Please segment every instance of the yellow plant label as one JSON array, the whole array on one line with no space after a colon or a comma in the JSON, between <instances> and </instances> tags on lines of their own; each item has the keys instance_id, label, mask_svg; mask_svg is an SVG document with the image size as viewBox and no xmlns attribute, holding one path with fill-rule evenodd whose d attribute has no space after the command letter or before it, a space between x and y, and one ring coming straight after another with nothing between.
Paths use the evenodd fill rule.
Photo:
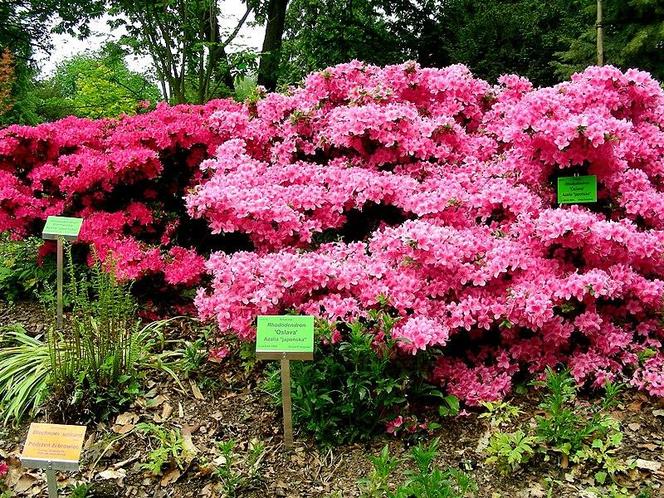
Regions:
<instances>
[{"instance_id":1,"label":"yellow plant label","mask_svg":"<svg viewBox=\"0 0 664 498\"><path fill-rule=\"evenodd\" d=\"M67 462L78 462L81 452L84 440L86 430L86 426L31 423L21 458L22 459Z\"/></svg>"}]
</instances>

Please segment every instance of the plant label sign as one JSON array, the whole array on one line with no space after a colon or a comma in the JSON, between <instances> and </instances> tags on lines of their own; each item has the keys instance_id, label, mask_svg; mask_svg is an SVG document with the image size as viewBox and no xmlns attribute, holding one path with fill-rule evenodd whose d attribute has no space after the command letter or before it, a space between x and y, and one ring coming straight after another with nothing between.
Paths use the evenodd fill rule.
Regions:
<instances>
[{"instance_id":1,"label":"plant label sign","mask_svg":"<svg viewBox=\"0 0 664 498\"><path fill-rule=\"evenodd\" d=\"M83 218L78 218L54 216L49 216L43 229L42 238L48 240L56 240L56 259L57 301L56 324L57 328L61 329L63 325L63 278L64 268L63 245L65 240L72 241L77 240L83 222Z\"/></svg>"},{"instance_id":2,"label":"plant label sign","mask_svg":"<svg viewBox=\"0 0 664 498\"><path fill-rule=\"evenodd\" d=\"M66 240L72 241L77 239L82 225L83 219L81 218L63 217L57 216L49 216L43 229L42 238L48 240L56 240L59 238Z\"/></svg>"},{"instance_id":3,"label":"plant label sign","mask_svg":"<svg viewBox=\"0 0 664 498\"><path fill-rule=\"evenodd\" d=\"M80 457L86 430L86 426L33 423L31 423L20 460L25 467L58 470L78 470Z\"/></svg>"},{"instance_id":4,"label":"plant label sign","mask_svg":"<svg viewBox=\"0 0 664 498\"><path fill-rule=\"evenodd\" d=\"M589 176L559 177L557 183L558 204L564 204L589 203L597 202L597 179L595 175Z\"/></svg>"},{"instance_id":5,"label":"plant label sign","mask_svg":"<svg viewBox=\"0 0 664 498\"><path fill-rule=\"evenodd\" d=\"M307 316L287 315L283 316L258 316L257 331L256 354L259 359L279 359L312 360L314 347L314 316Z\"/></svg>"},{"instance_id":6,"label":"plant label sign","mask_svg":"<svg viewBox=\"0 0 664 498\"><path fill-rule=\"evenodd\" d=\"M314 316L306 316L286 315L284 316L258 316L257 323L256 358L266 360L280 360L281 374L282 402L284 431L284 446L287 451L293 447L292 409L290 369L290 360L312 360L314 347Z\"/></svg>"}]
</instances>

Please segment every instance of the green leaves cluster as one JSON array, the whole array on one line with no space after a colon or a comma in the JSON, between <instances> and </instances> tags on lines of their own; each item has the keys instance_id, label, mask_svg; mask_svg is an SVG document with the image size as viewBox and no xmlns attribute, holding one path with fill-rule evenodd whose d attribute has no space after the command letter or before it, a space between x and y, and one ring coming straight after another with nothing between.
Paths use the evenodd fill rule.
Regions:
<instances>
[{"instance_id":1,"label":"green leaves cluster","mask_svg":"<svg viewBox=\"0 0 664 498\"><path fill-rule=\"evenodd\" d=\"M30 238L20 241L13 241L8 238L0 237L0 301L12 303L20 299L33 298L44 292L46 285L55 285L55 266L53 258L45 258L42 264L38 264L38 255L39 249L43 243L42 239Z\"/></svg>"},{"instance_id":2,"label":"green leaves cluster","mask_svg":"<svg viewBox=\"0 0 664 498\"><path fill-rule=\"evenodd\" d=\"M607 384L604 396L600 402L590 405L577 403L577 390L574 380L567 371L559 372L548 370L544 381L536 383L545 390L539 407L544 414L534 416L534 423L531 430L518 430L512 433L496 432L491 435L487 449L487 463L494 464L505 473L514 472L538 454L547 462L555 456L562 466L566 467L571 463L589 467L594 473L596 482L601 485L608 484L616 474L628 470L632 464L619 459L616 455L621 446L623 437L619 422L605 413L616 404L621 389L619 385ZM519 412L509 409L505 403L489 405L489 409L511 415L500 423L507 423ZM499 427L499 423L492 423L492 427Z\"/></svg>"},{"instance_id":3,"label":"green leaves cluster","mask_svg":"<svg viewBox=\"0 0 664 498\"><path fill-rule=\"evenodd\" d=\"M428 445L421 443L413 447L408 455L404 458L398 458L390 455L388 446L384 447L379 455L369 458L373 465L373 469L367 477L358 481L361 497L366 498L462 498L477 491L477 486L473 479L465 473L455 469L440 469L435 462L439 449L439 439L434 439ZM392 483L391 480L394 469L408 466L403 483Z\"/></svg>"},{"instance_id":4,"label":"green leaves cluster","mask_svg":"<svg viewBox=\"0 0 664 498\"><path fill-rule=\"evenodd\" d=\"M141 467L154 475L161 475L163 469L166 466L183 470L187 461L186 451L183 437L180 429L172 428L169 429L156 424L143 422L136 425L135 429L149 439L154 443L153 449L149 452L147 461Z\"/></svg>"},{"instance_id":5,"label":"green leaves cluster","mask_svg":"<svg viewBox=\"0 0 664 498\"><path fill-rule=\"evenodd\" d=\"M406 365L393 357L393 341L390 334L395 321L388 314L376 313L368 320L356 321L341 332L341 341L332 345L330 339L337 325L321 323L316 330L322 330L322 336L316 339L315 361L293 362L291 366L293 414L296 425L323 444L336 444L367 439L384 430L384 424L398 413L405 413L409 405L409 399L416 397L418 392L429 392L425 387L424 377L415 364ZM273 368L266 383L266 389L275 396L275 401L280 402L279 368ZM385 334L385 341L373 345L377 331ZM327 344L322 344L321 338L326 338Z\"/></svg>"},{"instance_id":6,"label":"green leaves cluster","mask_svg":"<svg viewBox=\"0 0 664 498\"><path fill-rule=\"evenodd\" d=\"M54 120L70 115L93 118L116 117L122 114L135 114L141 102L146 101L153 103L163 99L156 85L147 76L129 70L124 59L125 51L117 44L109 43L100 52L75 55L61 63L52 77L39 83L37 94L40 99L38 111L45 120Z\"/></svg>"}]
</instances>

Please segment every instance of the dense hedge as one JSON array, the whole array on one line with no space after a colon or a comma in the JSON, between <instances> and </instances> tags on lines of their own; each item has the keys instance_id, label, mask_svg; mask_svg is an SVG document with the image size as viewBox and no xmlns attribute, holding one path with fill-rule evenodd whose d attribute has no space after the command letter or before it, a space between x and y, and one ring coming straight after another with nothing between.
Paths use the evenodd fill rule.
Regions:
<instances>
[{"instance_id":1,"label":"dense hedge","mask_svg":"<svg viewBox=\"0 0 664 498\"><path fill-rule=\"evenodd\" d=\"M664 395L663 329L661 323L664 264L664 92L646 73L594 67L556 87L537 89L521 77L504 76L496 87L473 77L464 66L425 70L412 63L380 68L353 62L310 75L303 87L288 94L270 94L255 103L214 102L205 107L161 107L153 113L117 122L70 120L34 128L13 127L0 134L0 230L9 229L19 235L34 231L46 214L80 214L87 217L84 236L104 254L111 250L123 275L132 277L163 270L168 282L194 284L200 277L201 254L217 246L207 263L211 284L199 290L196 302L201 317L216 319L221 329L251 340L255 316L293 309L333 320L350 320L378 307L399 318L394 330L404 353L435 349L442 352L432 370L432 378L469 403L504 396L518 371L541 372L546 365L567 364L578 382L599 385L621 373L654 395ZM556 202L555 179L576 174L598 177L598 203L560 207ZM234 253L213 234L234 233L246 250ZM200 219L210 225L212 236L202 236ZM186 193L187 218L180 199Z\"/></svg>"}]
</instances>

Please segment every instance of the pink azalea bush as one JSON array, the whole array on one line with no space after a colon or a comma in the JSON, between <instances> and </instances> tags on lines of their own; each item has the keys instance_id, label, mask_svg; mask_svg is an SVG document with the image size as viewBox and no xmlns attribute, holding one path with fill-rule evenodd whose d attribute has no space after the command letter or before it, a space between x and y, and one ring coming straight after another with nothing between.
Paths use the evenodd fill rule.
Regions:
<instances>
[{"instance_id":1,"label":"pink azalea bush","mask_svg":"<svg viewBox=\"0 0 664 498\"><path fill-rule=\"evenodd\" d=\"M660 322L664 284L664 92L647 73L594 67L555 87L536 89L523 77L503 76L496 86L475 78L464 66L425 70L412 63L382 68L352 62L310 75L303 87L245 104L217 100L204 106L159 106L155 111L114 121L71 118L35 127L12 126L0 132L0 231L8 230L18 237L38 233L46 216L53 214L85 216L82 241L91 243L102 258L111 257L118 272L124 278L159 277L163 286L201 286L195 300L201 318L216 320L222 332L253 340L255 316L293 309L332 321L350 321L379 308L399 318L392 332L399 341L400 353L437 352L430 378L470 404L501 398L510 390L516 373L536 374L551 365L566 364L578 382L598 386L626 373L635 386L661 397L664 380L663 328ZM597 175L599 202L586 205L557 205L555 187L558 176ZM253 250L236 252L224 234L246 239Z\"/></svg>"},{"instance_id":2,"label":"pink azalea bush","mask_svg":"<svg viewBox=\"0 0 664 498\"><path fill-rule=\"evenodd\" d=\"M663 395L662 343L664 332L660 320L664 283L664 92L646 73L594 67L553 88L534 89L525 79L506 75L494 86L473 77L464 66L425 70L412 63L381 68L353 62L310 75L303 87L284 95L272 93L255 104L214 112L210 122L222 140L214 157L201 162L202 180L186 198L190 216L205 219L214 233L246 233L256 249L252 252L214 253L206 263L213 282L198 292L196 302L201 318L217 320L221 330L252 340L255 316L293 309L334 321L364 317L370 309L385 308L400 318L393 331L404 353L441 350L430 376L471 405L505 396L517 372L539 373L548 365L566 364L578 382L601 386L621 372L633 372L633 383L655 395ZM576 174L598 176L598 202L590 205L557 205L555 179ZM640 361L655 350L655 358Z\"/></svg>"}]
</instances>

